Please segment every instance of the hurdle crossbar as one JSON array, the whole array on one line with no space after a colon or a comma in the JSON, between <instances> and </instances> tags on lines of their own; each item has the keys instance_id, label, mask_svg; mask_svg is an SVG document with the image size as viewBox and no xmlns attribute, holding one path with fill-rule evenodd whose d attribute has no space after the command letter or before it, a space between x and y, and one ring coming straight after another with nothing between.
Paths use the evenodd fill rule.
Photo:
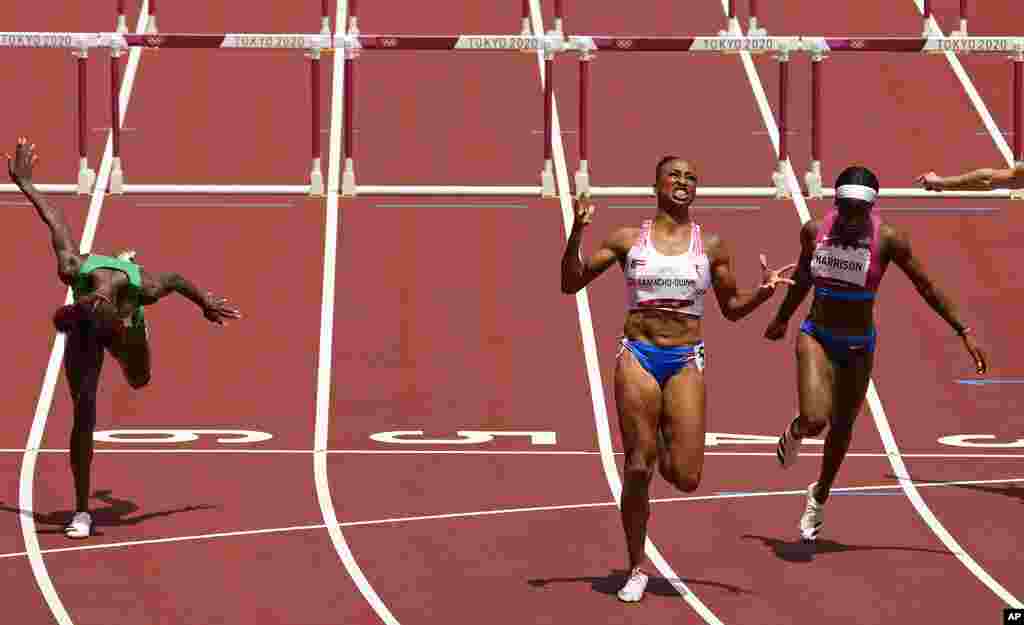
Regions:
<instances>
[{"instance_id":1,"label":"hurdle crossbar","mask_svg":"<svg viewBox=\"0 0 1024 625\"><path fill-rule=\"evenodd\" d=\"M666 37L568 36L559 31L544 34L423 36L407 35L361 35L355 25L355 2L351 2L352 18L345 33L330 32L286 34L237 33L209 34L163 33L130 34L123 32L0 32L0 48L70 48L78 59L78 125L79 173L77 185L51 185L52 192L87 191L93 184L95 173L88 169L85 94L88 77L85 60L91 47L111 49L111 84L115 91L120 81L119 57L131 47L178 49L305 50L310 59L312 100L312 161L309 186L225 185L124 185L121 164L120 127L113 125L114 166L111 176L111 191L131 193L217 193L244 192L291 193L300 188L315 195L322 193L321 142L319 130L321 53L334 50L346 51L345 166L341 191L343 195L408 193L521 195L539 193L550 197L555 190L546 181L551 159L551 104L554 80L546 81L543 98L544 118L544 167L541 186L356 185L354 174L354 59L363 51L462 51L473 52L544 51L547 75L553 78L553 55L574 52L580 56L580 166L575 177L577 192L582 188L596 195L646 195L653 192L646 187L589 186L588 100L591 62L595 55L607 52L772 53L781 61L779 90L780 164L788 157L787 122L788 62L790 54L809 53L812 59L812 167L807 176L818 175L808 187L810 197L828 197L820 182L821 132L822 125L820 105L822 58L831 53L903 53L1010 54L1013 61L1013 151L1015 159L1024 161L1024 126L1022 122L1021 91L1024 86L1024 37L943 37L939 32L920 37L780 37L731 35L715 37ZM764 197L770 187L722 187L706 189L702 192L723 197ZM881 197L939 197L934 193L909 190L884 190ZM966 192L966 197L1006 197L1000 193ZM111 109L118 120L118 97L111 98ZM961 19L966 25L966 2L961 2ZM17 190L13 185L0 185L0 192ZM150 16L156 16L156 2L149 2ZM124 4L118 2L119 30ZM776 174L775 198L781 193ZM756 15L756 2L751 2L752 17ZM529 1L523 4L528 18Z\"/></svg>"},{"instance_id":2,"label":"hurdle crossbar","mask_svg":"<svg viewBox=\"0 0 1024 625\"><path fill-rule=\"evenodd\" d=\"M405 194L410 195L465 195L470 194L495 195L527 195L551 198L556 194L551 147L552 129L551 121L554 84L554 55L565 48L565 39L557 35L473 35L439 36L373 35L346 34L335 38L336 46L339 42L345 50L344 70L346 89L344 93L343 119L344 157L340 195L349 198L362 194L381 195ZM358 183L355 170L356 156L354 137L356 80L355 61L361 53L368 52L424 51L515 52L543 51L546 75L542 96L543 118L543 167L540 174L541 186L488 185L475 187L435 185L367 185Z\"/></svg>"},{"instance_id":3,"label":"hurdle crossbar","mask_svg":"<svg viewBox=\"0 0 1024 625\"><path fill-rule=\"evenodd\" d=\"M119 32L90 33L83 32L0 32L0 48L87 48L132 47L204 49L209 48L266 49L359 49L487 51L542 50L550 52L615 51L623 52L666 51L699 53L774 52L784 49L793 53L823 51L840 52L935 53L952 52L961 54L1012 53L1024 45L1024 37L946 37L942 36L908 37L723 36L713 37L638 37L602 35L566 36L556 33L537 35L467 35L435 36L334 33L265 34L257 33L197 34L177 33L128 34Z\"/></svg>"}]
</instances>

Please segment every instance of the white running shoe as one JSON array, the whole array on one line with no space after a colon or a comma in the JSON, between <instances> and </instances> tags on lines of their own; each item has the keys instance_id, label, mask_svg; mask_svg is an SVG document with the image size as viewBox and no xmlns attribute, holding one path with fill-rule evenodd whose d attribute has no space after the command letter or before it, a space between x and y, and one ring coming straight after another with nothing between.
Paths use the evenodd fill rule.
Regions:
<instances>
[{"instance_id":1,"label":"white running shoe","mask_svg":"<svg viewBox=\"0 0 1024 625\"><path fill-rule=\"evenodd\" d=\"M816 482L808 486L805 510L800 520L799 526L802 539L806 541L813 541L817 539L823 524L824 516L824 504L818 502L814 496L814 491L816 486Z\"/></svg>"},{"instance_id":2,"label":"white running shoe","mask_svg":"<svg viewBox=\"0 0 1024 625\"><path fill-rule=\"evenodd\" d=\"M796 417L789 425L779 438L776 452L778 461L783 468L787 468L794 464L799 455L802 439L796 438L793 434L793 427L799 417Z\"/></svg>"},{"instance_id":3,"label":"white running shoe","mask_svg":"<svg viewBox=\"0 0 1024 625\"><path fill-rule=\"evenodd\" d=\"M136 259L137 255L136 250L125 250L118 253L116 257L121 260L134 263Z\"/></svg>"},{"instance_id":4,"label":"white running shoe","mask_svg":"<svg viewBox=\"0 0 1024 625\"><path fill-rule=\"evenodd\" d=\"M70 538L88 538L91 534L92 518L88 512L76 512L71 522L65 529L65 535Z\"/></svg>"},{"instance_id":5,"label":"white running shoe","mask_svg":"<svg viewBox=\"0 0 1024 625\"><path fill-rule=\"evenodd\" d=\"M624 602L638 602L641 600L649 578L638 566L632 570L629 578L626 583L618 593L618 598Z\"/></svg>"}]
</instances>

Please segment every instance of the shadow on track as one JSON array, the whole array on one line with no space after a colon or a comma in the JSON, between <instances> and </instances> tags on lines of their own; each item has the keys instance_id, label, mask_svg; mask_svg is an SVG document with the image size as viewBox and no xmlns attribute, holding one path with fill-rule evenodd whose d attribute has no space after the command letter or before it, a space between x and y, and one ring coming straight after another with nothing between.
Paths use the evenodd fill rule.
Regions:
<instances>
[{"instance_id":1,"label":"shadow on track","mask_svg":"<svg viewBox=\"0 0 1024 625\"><path fill-rule=\"evenodd\" d=\"M758 540L771 549L778 558L793 563L804 563L813 561L815 556L819 555L858 551L881 550L907 551L923 553L931 553L944 556L953 556L949 551L916 547L896 546L883 546L849 545L826 539L819 538L816 542L806 542L802 540L796 540L789 542L775 538L753 535L743 535L742 538Z\"/></svg>"},{"instance_id":2,"label":"shadow on track","mask_svg":"<svg viewBox=\"0 0 1024 625\"><path fill-rule=\"evenodd\" d=\"M614 570L608 575L603 577L589 576L566 578L532 579L527 581L529 585L536 588L544 588L552 584L577 583L589 583L594 592L615 596L626 580L629 572L625 570ZM678 597L679 595L668 579L661 577L651 576L645 593L669 597ZM753 594L750 590L727 584L709 581L689 579L683 579L682 582L688 586L701 586L718 588L734 594Z\"/></svg>"},{"instance_id":3,"label":"shadow on track","mask_svg":"<svg viewBox=\"0 0 1024 625\"><path fill-rule=\"evenodd\" d=\"M178 513L217 508L219 506L207 505L192 505L179 508L130 516L139 510L139 506L130 500L115 498L110 490L99 490L94 492L92 498L107 505L100 507L95 507L90 510L93 520L94 536L102 536L102 533L96 532L96 528L106 526L114 527L136 525L154 518L169 516ZM38 530L38 534L63 534L63 529L71 520L74 510L61 510L48 513L33 512L33 516L37 525L46 526L55 526L59 529ZM21 509L0 504L0 510L20 514L25 513Z\"/></svg>"},{"instance_id":4,"label":"shadow on track","mask_svg":"<svg viewBox=\"0 0 1024 625\"><path fill-rule=\"evenodd\" d=\"M948 484L948 481L938 480L931 480L912 477L915 484L946 484L950 487L1000 495L1017 499L1024 503L1024 486L1020 483L1009 483L1001 485L995 484ZM885 476L892 479L899 479L894 475L889 474Z\"/></svg>"}]
</instances>

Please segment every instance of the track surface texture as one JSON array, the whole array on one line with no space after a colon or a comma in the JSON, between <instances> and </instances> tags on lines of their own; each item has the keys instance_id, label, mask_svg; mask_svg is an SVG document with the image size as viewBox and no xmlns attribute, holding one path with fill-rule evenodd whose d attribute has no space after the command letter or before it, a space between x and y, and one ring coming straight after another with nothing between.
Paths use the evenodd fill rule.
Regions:
<instances>
[{"instance_id":1,"label":"track surface texture","mask_svg":"<svg viewBox=\"0 0 1024 625\"><path fill-rule=\"evenodd\" d=\"M613 268L576 298L559 293L558 276L579 142L577 60L566 54L554 62L558 199L482 196L201 195L54 195L77 238L99 253L134 247L147 270L177 272L236 303L246 316L224 328L212 325L184 298L174 296L148 310L155 374L148 388L132 391L109 356L102 373L93 472L95 535L84 542L63 537L74 503L67 453L73 410L64 376L44 379L57 342L49 316L64 300L45 228L20 194L0 194L5 221L0 258L16 285L2 315L12 339L0 430L0 548L5 615L16 624L341 623L713 623L766 625L1001 622L1003 607L1024 597L1017 556L1024 485L1024 435L1016 419L1024 403L1023 339L1011 320L1024 295L1014 272L1023 258L1018 201L928 199L879 201L882 218L906 230L931 276L951 295L990 356L991 370L979 378L961 345L895 266L888 269L875 311L880 341L873 379L878 400L864 405L817 544L801 543L796 525L820 463L820 441L809 441L799 464L782 472L774 459L774 439L797 410L794 339L806 302L781 343L761 338L782 294L739 323L727 322L709 297L705 322L709 438L703 480L697 493L682 494L655 477L649 538L665 561L638 606L615 600L628 566L615 496L622 459L613 389L615 357L624 317L622 272ZM539 185L543 148L543 85L537 54L364 53L356 60L354 135L357 181L365 185ZM163 49L140 53L121 127L126 184L302 185L309 181L310 65L301 53ZM676 153L697 163L704 186L770 186L777 155L771 136L778 110L778 62L756 55L749 74L740 55L599 54L592 69L590 166L595 186L649 186L658 157ZM977 109L979 101L1011 143L1011 72L1003 57L959 57L980 100L973 100L943 55L835 54L825 64L822 172L827 187L847 164L864 163L879 173L883 187L909 187L924 170L950 174L1006 162ZM29 135L41 153L38 182L71 183L77 167L74 63L68 51L3 49L5 106L0 135L7 151L19 135ZM700 198L692 218L728 241L741 287L756 285L760 252L774 267L797 260L801 200ZM762 2L761 22L771 35L920 35L923 20L915 0L876 2ZM714 35L727 26L721 1L638 0L630 5L568 1L568 34ZM359 3L359 29L366 34L513 34L520 30L520 3L442 1L422 4ZM161 32L312 32L319 29L319 3L159 3ZM111 31L114 12L14 0L6 31ZM789 145L794 171L801 177L810 159L810 62L799 55L791 66ZM337 176L343 89L334 55L323 55L320 123L325 181ZM99 170L112 121L106 54L89 58L89 161ZM584 241L585 253L613 229L654 215L653 198L601 198ZM971 35L1024 36L1009 2L972 6ZM956 27L956 2L934 2L938 22L947 33ZM553 25L552 2L533 2L533 24ZM811 217L829 210L826 201L806 201ZM903 465L918 489L900 489ZM130 30L144 18L131 2ZM349 10L330 2L332 22Z\"/></svg>"}]
</instances>

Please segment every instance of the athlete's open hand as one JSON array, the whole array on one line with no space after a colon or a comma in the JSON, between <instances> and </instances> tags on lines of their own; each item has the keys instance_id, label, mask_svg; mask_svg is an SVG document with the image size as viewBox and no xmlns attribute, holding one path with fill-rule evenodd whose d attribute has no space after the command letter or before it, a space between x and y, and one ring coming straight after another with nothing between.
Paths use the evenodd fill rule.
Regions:
<instances>
[{"instance_id":1,"label":"athlete's open hand","mask_svg":"<svg viewBox=\"0 0 1024 625\"><path fill-rule=\"evenodd\" d=\"M594 211L594 207L590 199L589 194L584 193L578 196L575 201L574 208L575 220L573 226L574 230L579 230L591 223Z\"/></svg>"},{"instance_id":2,"label":"athlete's open hand","mask_svg":"<svg viewBox=\"0 0 1024 625\"><path fill-rule=\"evenodd\" d=\"M24 182L31 182L32 178L33 167L40 157L34 153L35 144L28 144L27 138L23 137L19 137L14 156L13 157L8 153L3 154L8 161L8 170L11 180L17 184Z\"/></svg>"},{"instance_id":3,"label":"athlete's open hand","mask_svg":"<svg viewBox=\"0 0 1024 625\"><path fill-rule=\"evenodd\" d=\"M915 182L922 185L926 190L935 191L942 191L942 178L932 171L921 175L916 178Z\"/></svg>"},{"instance_id":4,"label":"athlete's open hand","mask_svg":"<svg viewBox=\"0 0 1024 625\"><path fill-rule=\"evenodd\" d=\"M987 370L987 361L984 353L976 341L971 333L966 333L963 337L964 345L974 361L977 374L984 374Z\"/></svg>"},{"instance_id":5,"label":"athlete's open hand","mask_svg":"<svg viewBox=\"0 0 1024 625\"><path fill-rule=\"evenodd\" d=\"M783 274L794 269L798 264L793 263L775 270L769 270L765 254L760 254L760 262L762 270L762 282L759 288L773 293L778 284L794 285L795 283L792 279L784 278Z\"/></svg>"},{"instance_id":6,"label":"athlete's open hand","mask_svg":"<svg viewBox=\"0 0 1024 625\"><path fill-rule=\"evenodd\" d=\"M211 293L207 293L203 308L204 317L210 321L219 325L225 326L228 319L241 319L241 314L239 310L229 305L226 299L216 296Z\"/></svg>"}]
</instances>

